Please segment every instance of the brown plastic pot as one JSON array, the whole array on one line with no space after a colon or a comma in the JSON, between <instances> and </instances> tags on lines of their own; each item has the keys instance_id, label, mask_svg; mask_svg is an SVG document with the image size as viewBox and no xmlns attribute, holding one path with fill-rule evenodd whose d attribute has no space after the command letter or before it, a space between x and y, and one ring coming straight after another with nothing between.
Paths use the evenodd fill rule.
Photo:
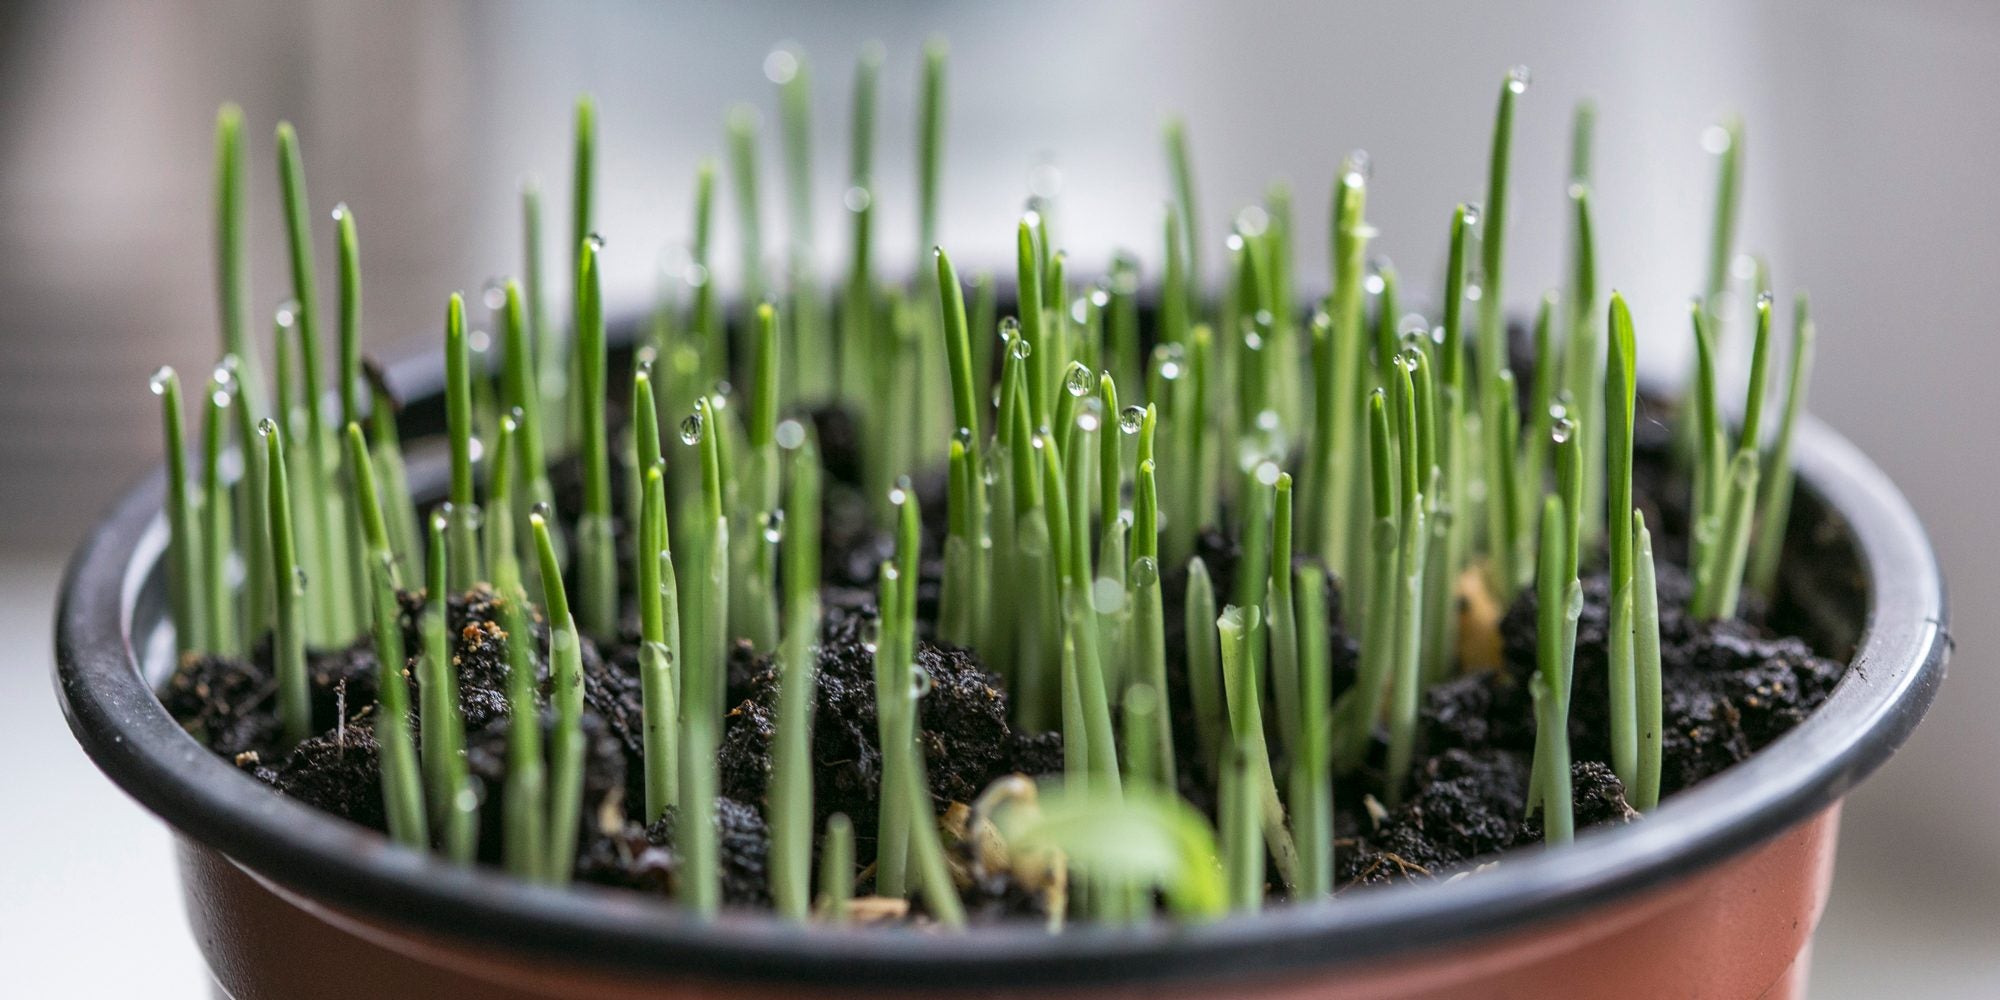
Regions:
<instances>
[{"instance_id":1,"label":"brown plastic pot","mask_svg":"<svg viewBox=\"0 0 2000 1000\"><path fill-rule=\"evenodd\" d=\"M1789 998L1802 996L1811 936L1828 895L1840 799L1904 742L1942 683L1949 643L1943 587L1933 552L1914 514L1880 470L1832 431L1807 421L1796 446L1800 486L1786 560L1787 627L1850 659L1850 669L1819 711L1749 760L1672 797L1639 823L1587 832L1559 851L1519 851L1487 869L1449 882L1364 892L1197 927L1075 928L1057 936L1009 925L954 936L906 929L802 929L741 913L706 924L634 893L525 886L496 871L462 869L280 796L202 748L165 713L154 692L172 662L161 562L163 477L158 472L120 502L72 559L56 621L58 694L76 738L113 781L176 829L189 919L222 996L243 1000L337 998L759 998L1008 997L1479 998ZM408 398L431 398L410 413L412 431L435 430L436 363L393 371Z\"/></svg>"}]
</instances>

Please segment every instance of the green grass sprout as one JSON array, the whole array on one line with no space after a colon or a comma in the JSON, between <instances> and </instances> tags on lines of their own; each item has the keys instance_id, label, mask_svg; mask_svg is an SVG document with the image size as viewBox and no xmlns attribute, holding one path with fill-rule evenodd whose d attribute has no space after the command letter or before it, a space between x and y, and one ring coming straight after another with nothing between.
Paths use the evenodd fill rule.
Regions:
<instances>
[{"instance_id":1,"label":"green grass sprout","mask_svg":"<svg viewBox=\"0 0 2000 1000\"><path fill-rule=\"evenodd\" d=\"M162 401L163 448L167 463L166 512L168 528L169 602L175 629L177 655L185 657L206 647L208 638L203 631L206 618L200 605L204 595L198 583L203 579L201 533L197 523L198 504L189 481L186 446L184 442L182 397L178 374L170 367L162 367L152 375L148 386Z\"/></svg>"},{"instance_id":2,"label":"green grass sprout","mask_svg":"<svg viewBox=\"0 0 2000 1000\"><path fill-rule=\"evenodd\" d=\"M580 634L570 609L550 535L546 511L531 513L530 522L542 575L549 629L550 698L556 712L550 740L551 759L546 840L548 850L543 876L558 884L570 881L580 825L583 794L585 738L582 728L584 685Z\"/></svg>"},{"instance_id":3,"label":"green grass sprout","mask_svg":"<svg viewBox=\"0 0 2000 1000\"><path fill-rule=\"evenodd\" d=\"M298 560L292 498L284 452L283 433L269 417L260 426L266 448L268 524L271 536L271 553L276 599L274 609L273 672L278 682L278 712L285 746L293 746L307 738L312 732L311 692L305 653L306 640L302 606L307 596L307 575Z\"/></svg>"},{"instance_id":4,"label":"green grass sprout","mask_svg":"<svg viewBox=\"0 0 2000 1000\"><path fill-rule=\"evenodd\" d=\"M1789 376L1778 428L1760 476L1762 491L1757 502L1759 521L1749 571L1750 587L1770 600L1777 596L1778 573L1793 498L1795 477L1791 462L1794 438L1808 391L1816 329L1810 316L1807 296L1801 292L1796 299Z\"/></svg>"}]
</instances>

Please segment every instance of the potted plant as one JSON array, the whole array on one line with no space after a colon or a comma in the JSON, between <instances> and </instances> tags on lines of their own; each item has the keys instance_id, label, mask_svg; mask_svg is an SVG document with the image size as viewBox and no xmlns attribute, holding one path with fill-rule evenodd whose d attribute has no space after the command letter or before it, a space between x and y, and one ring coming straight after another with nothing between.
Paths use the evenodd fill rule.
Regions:
<instances>
[{"instance_id":1,"label":"potted plant","mask_svg":"<svg viewBox=\"0 0 2000 1000\"><path fill-rule=\"evenodd\" d=\"M715 170L701 171L691 259L652 317L615 327L604 316L592 212L595 108L578 103L566 323L548 316L537 193L524 191L525 277L486 290L497 347L484 349L459 295L448 300L444 357L375 368L362 363L357 218L337 208L338 333L323 336L298 138L277 133L295 298L279 311L268 370L252 343L243 251L241 117L225 108L217 134L223 362L199 393L159 373L167 467L119 503L74 558L58 616L58 689L74 732L112 779L175 827L195 933L226 996L774 996L1224 993L1233 996L1797 996L1829 875L1840 798L1908 735L1941 682L1946 648L1941 584L1921 527L1879 470L1802 413L1813 329L1801 297L1782 366L1772 296L1755 296L1749 385L1732 424L1715 378L1738 162L1723 156L1710 286L1690 310L1697 371L1680 406L1638 392L1632 318L1619 294L1597 295L1587 175L1588 109L1578 115L1569 287L1545 298L1517 348L1502 308L1511 123L1526 73L1502 81L1485 204L1454 209L1438 321L1399 312L1394 269L1367 266L1366 158L1344 162L1333 189L1331 295L1297 310L1288 194L1240 216L1226 245L1230 278L1211 296L1183 133L1167 132L1175 191L1154 291L1124 256L1085 294L1036 206L1019 223L1010 307L987 278L966 289L944 251L906 286L885 284L870 265L875 51L857 66L849 276L829 297L811 254L806 67L784 50L766 65L781 90L793 241L779 275L763 267L752 119L732 113L730 165L746 238L738 314L709 276ZM921 237L932 242L943 130L943 48L931 48L922 72ZM184 396L199 403L200 446L188 448ZM332 393L320 353L337 344Z\"/></svg>"}]
</instances>

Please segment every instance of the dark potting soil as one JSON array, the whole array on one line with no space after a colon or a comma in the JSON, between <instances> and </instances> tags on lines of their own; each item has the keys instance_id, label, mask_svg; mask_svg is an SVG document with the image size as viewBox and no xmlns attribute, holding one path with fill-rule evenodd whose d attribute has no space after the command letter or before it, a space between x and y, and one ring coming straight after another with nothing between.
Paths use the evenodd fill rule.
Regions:
<instances>
[{"instance_id":1,"label":"dark potting soil","mask_svg":"<svg viewBox=\"0 0 2000 1000\"><path fill-rule=\"evenodd\" d=\"M1503 666L1456 676L1428 690L1421 711L1418 765L1398 806L1382 805L1386 733L1377 732L1361 771L1336 779L1336 872L1342 891L1400 881L1441 879L1542 841L1540 820L1523 815L1535 726L1526 681L1535 668L1535 596L1527 587L1499 623ZM1661 604L1664 712L1664 795L1688 787L1766 746L1819 705L1839 679L1844 666L1762 626L1765 609L1747 600L1742 619L1705 623L1685 613L1690 586L1679 566L1687 513L1665 468L1662 424L1641 420L1634 497L1655 529ZM314 737L282 751L268 640L246 658L190 657L161 693L165 706L199 741L285 794L375 830L385 829L373 718L378 670L371 643L309 653ZM813 740L815 825L837 811L854 821L861 885L873 858L880 771L870 636L877 569L891 549L862 490L857 433L845 412L813 413L829 474L824 495L823 622ZM643 823L643 735L636 629L601 642L584 640L586 775L575 876L583 881L670 897L678 868L673 813ZM932 642L941 562L926 558L920 567L918 665L928 678L917 732L935 806L947 818L1002 776L1058 774L1062 765L1061 735L1013 729L1005 684L970 652ZM731 650L717 813L726 904L768 907L768 828L761 813L770 773L778 680L772 655L740 643ZM471 774L481 798L480 858L498 864L509 708L505 695L508 670L498 597L483 589L450 598L448 609ZM1574 812L1578 828L1636 819L1606 761L1606 578L1600 570L1585 580L1570 723ZM1185 671L1185 567L1168 567L1162 578L1172 720L1184 796L1212 816L1214 779L1198 750ZM1048 891L976 862L962 824L946 844L968 913L976 920L1046 919ZM1336 698L1353 684L1357 655L1337 579L1327 591ZM1221 606L1231 600L1238 554L1229 535L1206 530L1197 543ZM925 552L942 550L943 479L931 475L913 484L924 513ZM554 721L547 705L546 625L532 614L544 735ZM422 594L401 594L406 649L417 652ZM574 494L579 476L573 462L552 469L558 498ZM421 680L406 668L416 705Z\"/></svg>"}]
</instances>

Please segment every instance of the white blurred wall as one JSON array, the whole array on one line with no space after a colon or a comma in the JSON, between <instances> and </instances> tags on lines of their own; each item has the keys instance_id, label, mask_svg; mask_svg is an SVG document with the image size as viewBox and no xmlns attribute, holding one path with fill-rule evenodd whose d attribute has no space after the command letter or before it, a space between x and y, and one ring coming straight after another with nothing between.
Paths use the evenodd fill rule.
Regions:
<instances>
[{"instance_id":1,"label":"white blurred wall","mask_svg":"<svg viewBox=\"0 0 2000 1000\"><path fill-rule=\"evenodd\" d=\"M767 248L782 236L773 92L760 67L774 42L800 41L816 83L820 263L836 264L850 63L866 39L887 44L878 156L878 233L891 266L915 260L912 168L917 51L933 31L952 39L943 239L964 266L1001 265L1030 170L1046 161L1062 171L1058 236L1084 271L1129 246L1157 265L1158 208L1167 194L1158 127L1170 111L1189 121L1206 229L1219 242L1229 215L1281 178L1296 190L1302 272L1321 274L1327 186L1342 153L1363 146L1376 163L1368 211L1414 298L1436 284L1451 203L1481 198L1491 105L1503 71L1518 62L1534 70L1517 125L1508 297L1517 306L1557 278L1567 115L1580 96L1597 100L1600 273L1634 300L1648 364L1673 365L1684 351L1683 301L1701 280L1712 162L1697 146L1701 129L1732 109L1749 119L1743 247L1769 254L1780 292L1811 288L1822 336L1812 409L1855 439L1902 483L1938 539L1958 615L1958 668L1926 729L1851 805L1838 895L1820 951L1822 996L1875 996L1911 969L1941 997L2000 976L1976 948L2000 930L2000 788L1984 775L2000 688L1982 654L1999 644L2000 571L1986 514L1999 480L1979 374L2000 364L1979 299L2000 252L1991 165L2000 154L2000 8L1967 0L1678 5L1190 2L1059 4L776 2L730 9L682 4L184 3L13 4L0 14L0 412L0 542L16 553L66 549L114 490L156 460L158 433L144 375L161 362L204 371L216 342L209 253L212 113L225 98L242 102L250 123L255 298L261 314L286 295L269 130L283 116L301 128L323 266L330 268L329 208L345 199L360 220L370 346L414 348L435 339L444 294L518 268L517 183L534 173L562 211L569 105L580 90L601 100L601 211L614 301L643 302L662 249L686 238L695 163L722 153L722 110L739 97L763 106ZM724 184L718 261L734 262L733 204ZM0 713L53 711L47 703L6 705ZM0 670L42 671L41 656Z\"/></svg>"}]
</instances>

